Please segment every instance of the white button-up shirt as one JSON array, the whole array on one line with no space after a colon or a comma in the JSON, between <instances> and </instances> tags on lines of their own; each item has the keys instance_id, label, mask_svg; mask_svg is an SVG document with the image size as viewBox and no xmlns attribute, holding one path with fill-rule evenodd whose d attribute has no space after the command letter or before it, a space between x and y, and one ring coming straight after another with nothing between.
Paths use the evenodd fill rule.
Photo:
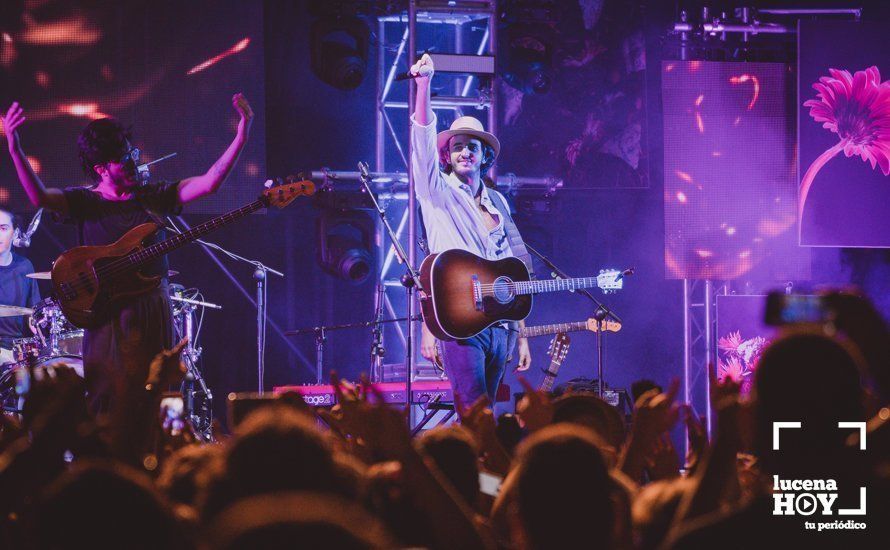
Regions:
<instances>
[{"instance_id":1,"label":"white button-up shirt","mask_svg":"<svg viewBox=\"0 0 890 550\"><path fill-rule=\"evenodd\" d=\"M465 250L490 260L512 256L504 225L504 216L494 205L489 194L499 192L482 185L480 203L498 222L495 228L489 230L468 185L462 182L454 173L447 174L439 169L439 153L436 142L436 115L426 127L419 124L411 117L412 165L416 196L421 208L430 253L438 253L451 249ZM502 204L507 204L502 196Z\"/></svg>"}]
</instances>

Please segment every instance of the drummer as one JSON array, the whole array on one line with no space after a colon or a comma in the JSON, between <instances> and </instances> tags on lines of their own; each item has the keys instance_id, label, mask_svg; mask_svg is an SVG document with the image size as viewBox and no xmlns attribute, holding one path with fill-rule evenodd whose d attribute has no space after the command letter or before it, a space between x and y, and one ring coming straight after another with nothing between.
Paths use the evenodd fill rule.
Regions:
<instances>
[{"instance_id":1,"label":"drummer","mask_svg":"<svg viewBox=\"0 0 890 550\"><path fill-rule=\"evenodd\" d=\"M14 213L0 208L0 305L32 307L40 301L40 295L36 280L27 278L26 275L35 271L30 260L12 251L12 246L16 231L22 228ZM24 315L0 317L0 363L6 363L14 360L11 352L13 339L32 335L28 323L28 317Z\"/></svg>"}]
</instances>

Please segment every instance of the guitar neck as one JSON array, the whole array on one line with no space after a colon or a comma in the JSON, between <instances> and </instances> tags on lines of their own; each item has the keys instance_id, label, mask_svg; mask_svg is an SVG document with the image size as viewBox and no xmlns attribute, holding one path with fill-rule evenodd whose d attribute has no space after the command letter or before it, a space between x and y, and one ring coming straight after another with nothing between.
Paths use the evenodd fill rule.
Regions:
<instances>
[{"instance_id":1,"label":"guitar neck","mask_svg":"<svg viewBox=\"0 0 890 550\"><path fill-rule=\"evenodd\" d=\"M568 332L574 332L587 330L587 321L534 326L521 329L520 333L520 337L533 337Z\"/></svg>"},{"instance_id":2,"label":"guitar neck","mask_svg":"<svg viewBox=\"0 0 890 550\"><path fill-rule=\"evenodd\" d=\"M539 390L546 392L551 392L553 388L555 380L561 365L561 361L551 361L551 362L539 387Z\"/></svg>"},{"instance_id":3,"label":"guitar neck","mask_svg":"<svg viewBox=\"0 0 890 550\"><path fill-rule=\"evenodd\" d=\"M162 256L247 215L257 211L267 205L261 200L257 200L252 203L207 221L181 233L177 234L158 243L153 244L129 255L126 258L133 267L139 266L158 258Z\"/></svg>"},{"instance_id":4,"label":"guitar neck","mask_svg":"<svg viewBox=\"0 0 890 550\"><path fill-rule=\"evenodd\" d=\"M520 281L514 283L515 287L514 293L518 295L535 294L560 291L571 291L589 288L598 288L598 282L597 277L584 277L582 278L559 279Z\"/></svg>"}]
</instances>

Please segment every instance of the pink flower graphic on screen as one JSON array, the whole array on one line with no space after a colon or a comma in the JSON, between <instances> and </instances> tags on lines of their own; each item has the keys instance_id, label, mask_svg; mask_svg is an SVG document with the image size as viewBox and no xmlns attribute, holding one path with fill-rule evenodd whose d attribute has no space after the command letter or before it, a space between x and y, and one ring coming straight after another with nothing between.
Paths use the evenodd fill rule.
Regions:
<instances>
[{"instance_id":1,"label":"pink flower graphic on screen","mask_svg":"<svg viewBox=\"0 0 890 550\"><path fill-rule=\"evenodd\" d=\"M744 341L741 336L740 331L736 331L730 333L723 337L720 337L718 341L718 348L722 351L733 353L735 354Z\"/></svg>"},{"instance_id":2,"label":"pink flower graphic on screen","mask_svg":"<svg viewBox=\"0 0 890 550\"><path fill-rule=\"evenodd\" d=\"M882 82L878 68L873 66L852 75L846 70L829 69L830 76L821 77L813 86L817 93L817 98L804 102L804 106L810 108L810 116L817 122L823 123L823 127L837 134L840 141L816 158L807 170L801 182L799 197L799 222L802 216L807 196L817 173L829 160L842 151L849 157L857 154L874 168L879 165L884 175L890 175L890 81Z\"/></svg>"},{"instance_id":3,"label":"pink flower graphic on screen","mask_svg":"<svg viewBox=\"0 0 890 550\"><path fill-rule=\"evenodd\" d=\"M761 355L763 351L769 343L764 337L756 336L747 339L742 336L740 331L734 331L726 334L718 339L718 362L716 376L718 381L723 382L728 379L741 383L743 395L748 392Z\"/></svg>"},{"instance_id":4,"label":"pink flower graphic on screen","mask_svg":"<svg viewBox=\"0 0 890 550\"><path fill-rule=\"evenodd\" d=\"M720 361L719 364L719 370L717 375L718 381L723 382L729 379L735 382L741 382L744 376L748 375L749 371L745 367L740 359L736 357L730 357L726 362Z\"/></svg>"}]
</instances>

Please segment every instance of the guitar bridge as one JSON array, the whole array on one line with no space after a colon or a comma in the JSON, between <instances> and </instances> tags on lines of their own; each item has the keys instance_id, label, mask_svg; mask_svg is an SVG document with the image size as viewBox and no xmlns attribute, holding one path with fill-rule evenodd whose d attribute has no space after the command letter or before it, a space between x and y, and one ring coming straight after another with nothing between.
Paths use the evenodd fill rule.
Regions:
<instances>
[{"instance_id":1,"label":"guitar bridge","mask_svg":"<svg viewBox=\"0 0 890 550\"><path fill-rule=\"evenodd\" d=\"M477 275L471 275L472 283L474 306L477 311L483 311L482 292L480 283Z\"/></svg>"}]
</instances>

